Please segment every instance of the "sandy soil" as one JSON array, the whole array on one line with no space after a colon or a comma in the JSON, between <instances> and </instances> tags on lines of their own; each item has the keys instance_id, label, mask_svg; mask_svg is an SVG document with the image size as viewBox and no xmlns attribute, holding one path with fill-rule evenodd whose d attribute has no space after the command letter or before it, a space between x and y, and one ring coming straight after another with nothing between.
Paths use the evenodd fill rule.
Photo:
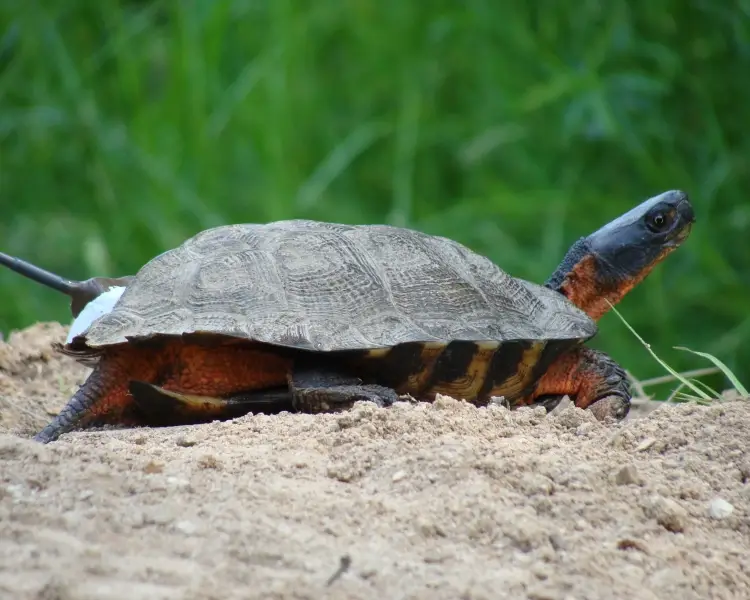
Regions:
<instances>
[{"instance_id":1,"label":"sandy soil","mask_svg":"<svg viewBox=\"0 0 750 600\"><path fill-rule=\"evenodd\" d=\"M585 412L571 408L550 416L533 410L480 409L446 398L432 405L403 403L386 410L363 404L341 415L248 416L232 422L171 429L76 432L47 447L28 440L63 404L88 371L50 349L51 341L64 339L66 329L57 324L39 324L0 342L0 598L44 600L306 598L587 599L750 598L750 401L727 401L712 406L666 405L617 425L602 425Z\"/></svg>"}]
</instances>

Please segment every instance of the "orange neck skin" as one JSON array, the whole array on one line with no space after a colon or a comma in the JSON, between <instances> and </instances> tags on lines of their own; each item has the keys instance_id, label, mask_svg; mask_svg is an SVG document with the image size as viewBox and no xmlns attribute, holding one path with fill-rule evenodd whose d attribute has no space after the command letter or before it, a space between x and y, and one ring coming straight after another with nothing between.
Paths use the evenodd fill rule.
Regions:
<instances>
[{"instance_id":1,"label":"orange neck skin","mask_svg":"<svg viewBox=\"0 0 750 600\"><path fill-rule=\"evenodd\" d=\"M592 254L584 255L565 275L557 290L565 296L596 322L605 314L639 283L644 280L653 269L672 249L668 248L658 255L656 259L641 270L631 274L625 272L615 278L609 279L602 276L596 257Z\"/></svg>"}]
</instances>

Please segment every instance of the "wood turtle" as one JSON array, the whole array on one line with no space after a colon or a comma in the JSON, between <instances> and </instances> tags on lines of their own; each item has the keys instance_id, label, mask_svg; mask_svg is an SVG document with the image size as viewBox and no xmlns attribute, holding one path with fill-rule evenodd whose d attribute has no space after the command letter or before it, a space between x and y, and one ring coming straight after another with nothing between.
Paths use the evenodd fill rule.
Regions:
<instances>
[{"instance_id":1,"label":"wood turtle","mask_svg":"<svg viewBox=\"0 0 750 600\"><path fill-rule=\"evenodd\" d=\"M500 396L510 406L545 405L568 394L578 407L591 409L599 419L626 417L631 397L627 374L609 355L582 344L598 333L597 321L687 238L694 222L694 211L685 192L671 190L648 200L573 245L543 286L511 276L486 258L449 239L388 225L349 225L303 220L220 226L202 232L146 263L134 277L93 279L74 283L4 254L0 262L29 277L71 295L74 316L112 290L119 290L107 308L59 348L94 369L61 412L34 439L47 444L65 432L97 425L155 426L205 422L255 412L287 410L317 412L345 409L360 399L387 406L405 393L417 400L432 401L439 392L480 405Z\"/></svg>"}]
</instances>

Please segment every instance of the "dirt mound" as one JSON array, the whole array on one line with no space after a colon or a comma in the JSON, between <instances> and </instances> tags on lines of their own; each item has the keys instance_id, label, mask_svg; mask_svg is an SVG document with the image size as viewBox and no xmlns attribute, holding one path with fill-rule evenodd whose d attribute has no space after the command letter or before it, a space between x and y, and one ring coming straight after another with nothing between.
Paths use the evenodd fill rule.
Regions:
<instances>
[{"instance_id":1,"label":"dirt mound","mask_svg":"<svg viewBox=\"0 0 750 600\"><path fill-rule=\"evenodd\" d=\"M46 447L25 439L49 420L89 371L51 350L51 342L64 340L65 327L44 323L15 334L0 349L0 481L0 597L40 600L314 598L587 599L750 598L750 403L739 400L710 406L668 405L619 425L603 425L574 407L551 416L529 409L480 408L444 397L432 405L400 403L386 410L364 403L341 415L246 416L231 422L179 428L75 432Z\"/></svg>"}]
</instances>

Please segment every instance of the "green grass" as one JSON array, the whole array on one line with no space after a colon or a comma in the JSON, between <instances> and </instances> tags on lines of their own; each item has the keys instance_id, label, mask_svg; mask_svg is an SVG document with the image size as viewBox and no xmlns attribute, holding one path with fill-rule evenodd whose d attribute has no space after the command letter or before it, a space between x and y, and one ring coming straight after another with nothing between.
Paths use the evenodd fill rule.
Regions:
<instances>
[{"instance_id":1,"label":"green grass","mask_svg":"<svg viewBox=\"0 0 750 600\"><path fill-rule=\"evenodd\" d=\"M654 343L676 371L694 368L702 359L672 347L689 345L718 357L743 380L750 380L750 168L750 18L750 3L661 0L581 4L500 2L303 1L121 2L77 3L52 1L2 4L0 11L0 248L70 277L132 273L149 258L202 229L222 223L305 217L351 222L389 222L455 238L484 253L513 274L540 282L554 269L568 245L649 196L674 187L690 192L698 218L692 237L618 307L635 329ZM0 331L25 326L37 320L68 319L67 301L13 274L0 271ZM608 351L640 379L660 374L660 366L614 318L607 317L593 344ZM714 388L729 384L718 375L712 378Z\"/></svg>"},{"instance_id":2,"label":"green grass","mask_svg":"<svg viewBox=\"0 0 750 600\"><path fill-rule=\"evenodd\" d=\"M675 349L686 351L710 361L716 366L711 369L701 369L686 373L679 373L657 354L651 347L622 316L613 305L612 310L654 359L669 375L654 379L647 383L635 380L636 394L645 395L645 388L647 384L668 383L676 380L680 382L680 386L672 393L668 399L679 397L686 400L691 400L703 404L709 404L722 396L722 392L730 390L736 392L739 396L748 399L750 394L734 372L722 361L709 353L697 351L682 347L676 347ZM720 372L730 383L732 388L716 390L695 378L700 375L704 376ZM689 388L694 394L680 394L683 387Z\"/></svg>"}]
</instances>

